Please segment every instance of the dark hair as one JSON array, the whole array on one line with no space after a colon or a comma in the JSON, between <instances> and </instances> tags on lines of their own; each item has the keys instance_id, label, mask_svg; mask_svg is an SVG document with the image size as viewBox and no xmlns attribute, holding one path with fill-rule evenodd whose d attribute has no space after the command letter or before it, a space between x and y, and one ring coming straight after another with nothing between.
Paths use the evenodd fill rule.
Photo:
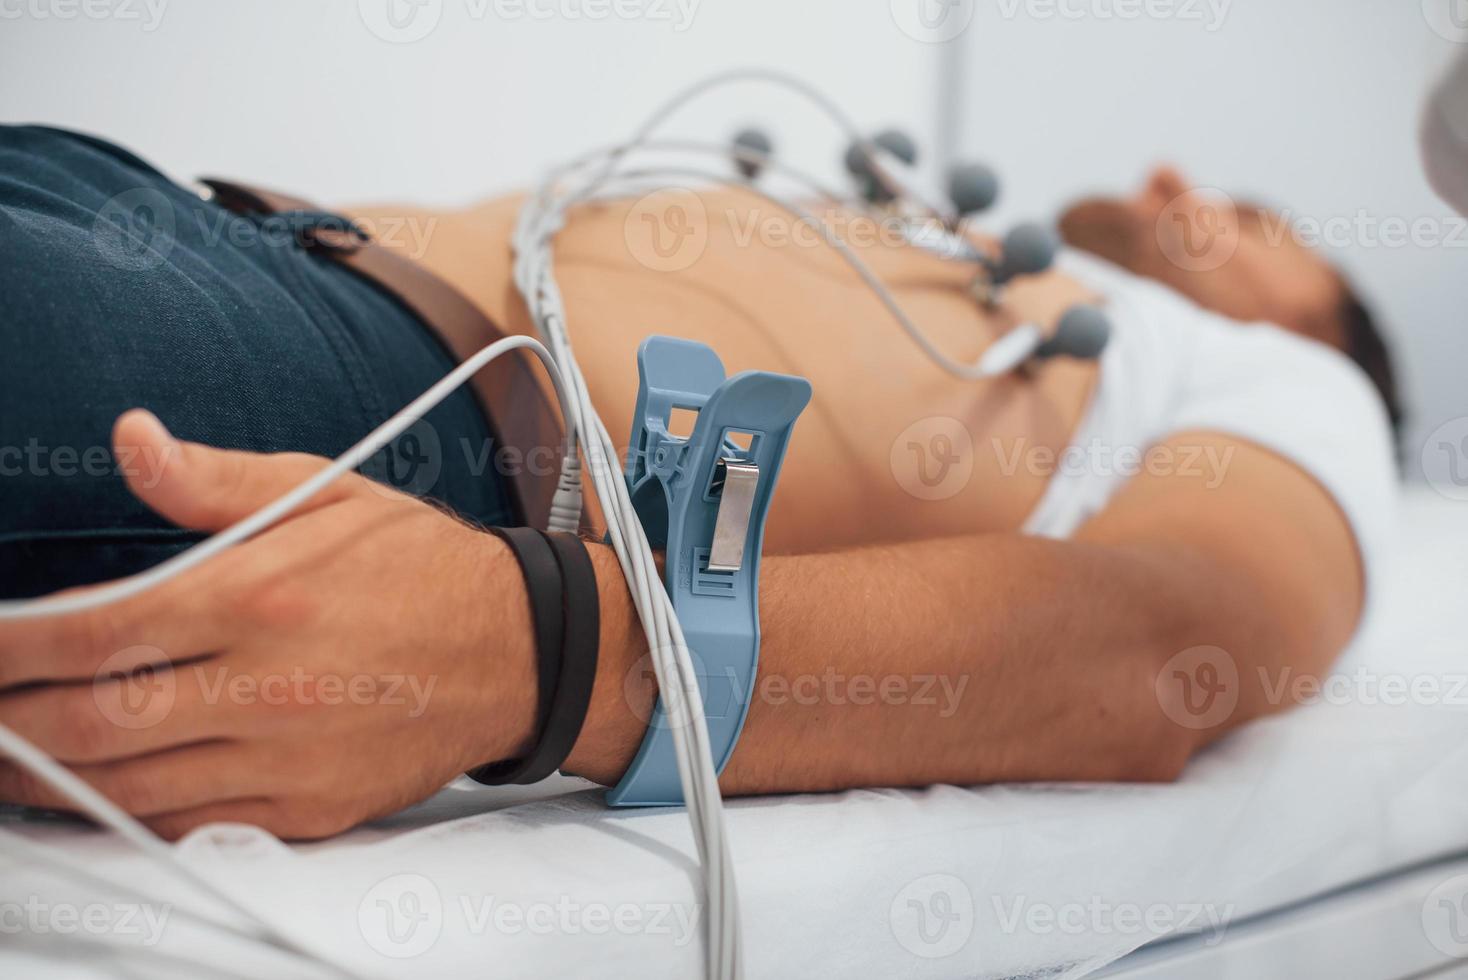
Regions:
<instances>
[{"instance_id":1,"label":"dark hair","mask_svg":"<svg viewBox=\"0 0 1468 980\"><path fill-rule=\"evenodd\" d=\"M1344 342L1344 351L1366 374L1377 390L1387 412L1399 458L1403 451L1403 432L1406 416L1400 399L1396 372L1390 348L1377 325L1374 315L1361 299L1346 276L1337 267L1336 276L1341 288L1341 298L1335 311ZM1235 206L1239 213L1253 213L1262 221L1272 210L1265 205L1240 201Z\"/></svg>"},{"instance_id":2,"label":"dark hair","mask_svg":"<svg viewBox=\"0 0 1468 980\"><path fill-rule=\"evenodd\" d=\"M1383 402L1400 452L1402 433L1405 415L1399 396L1396 373L1390 349L1378 327L1372 314L1349 284L1342 280L1343 296L1337 311L1345 342L1345 352L1366 374L1376 388Z\"/></svg>"}]
</instances>

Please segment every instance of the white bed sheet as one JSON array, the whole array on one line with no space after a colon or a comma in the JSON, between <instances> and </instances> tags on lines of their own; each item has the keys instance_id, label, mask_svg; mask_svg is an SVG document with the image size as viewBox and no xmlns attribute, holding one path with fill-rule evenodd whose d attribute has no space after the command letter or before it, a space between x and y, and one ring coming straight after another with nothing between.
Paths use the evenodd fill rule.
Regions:
<instances>
[{"instance_id":1,"label":"white bed sheet","mask_svg":"<svg viewBox=\"0 0 1468 980\"><path fill-rule=\"evenodd\" d=\"M1436 685L1433 703L1373 704L1370 686L1348 703L1319 704L1250 726L1197 758L1178 784L1161 786L1003 786L872 791L732 801L729 822L739 872L750 978L1083 976L1172 928L1228 923L1437 855L1468 851L1468 635L1468 506L1421 488L1408 492L1399 553L1383 577L1373 619L1338 671L1425 678ZM179 846L183 855L310 945L365 975L398 977L695 977L701 968L692 843L682 811L608 811L586 784L566 780L527 790L449 790L409 811L328 843L291 848L245 827L201 831ZM57 930L6 931L0 916L0 976L164 976L164 963L82 956L93 947ZM67 822L28 819L0 810L0 823L188 902L184 894L113 839ZM0 865L0 910L28 900L46 907L82 906L98 896L15 862ZM155 946L145 929L125 942L158 950L210 949L242 975L288 974L184 923L175 909ZM46 955L57 948L74 952L61 963Z\"/></svg>"}]
</instances>

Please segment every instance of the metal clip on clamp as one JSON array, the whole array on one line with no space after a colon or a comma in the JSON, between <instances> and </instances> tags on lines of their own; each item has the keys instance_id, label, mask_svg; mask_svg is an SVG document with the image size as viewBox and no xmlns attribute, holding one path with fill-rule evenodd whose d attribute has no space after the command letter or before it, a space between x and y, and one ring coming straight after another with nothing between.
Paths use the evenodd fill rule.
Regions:
<instances>
[{"instance_id":1,"label":"metal clip on clamp","mask_svg":"<svg viewBox=\"0 0 1468 980\"><path fill-rule=\"evenodd\" d=\"M640 385L626 470L632 501L653 546L666 548L665 583L693 656L716 769L721 772L731 756L750 704L759 651L758 568L767 511L794 424L811 397L811 385L803 378L753 370L726 379L723 364L707 344L654 335L643 341L638 352ZM680 805L684 802L670 727L683 713L670 717L660 697L637 755L619 784L608 795L608 803L618 806ZM669 429L674 408L698 412L692 433L683 439Z\"/></svg>"}]
</instances>

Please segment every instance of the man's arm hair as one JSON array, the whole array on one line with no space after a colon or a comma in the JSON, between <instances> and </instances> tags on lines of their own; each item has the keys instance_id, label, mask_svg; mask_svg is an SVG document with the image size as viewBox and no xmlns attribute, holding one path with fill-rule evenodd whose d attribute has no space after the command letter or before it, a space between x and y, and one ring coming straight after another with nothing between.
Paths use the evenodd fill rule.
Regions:
<instances>
[{"instance_id":1,"label":"man's arm hair","mask_svg":"<svg viewBox=\"0 0 1468 980\"><path fill-rule=\"evenodd\" d=\"M1138 475L1073 540L1059 541L1014 534L986 534L824 554L767 558L763 564L761 665L743 736L720 783L729 794L1024 780L1165 780L1174 778L1197 748L1235 725L1280 708L1283 681L1323 673L1351 635L1362 603L1361 572L1349 524L1323 488L1293 465L1257 446L1214 434L1192 434L1164 443L1179 454L1197 447L1228 461L1222 482L1184 473ZM628 682L646 648L612 555L598 548L605 625L603 652L590 718L566 769L604 783L616 781L642 740L653 695L649 685ZM1204 728L1163 705L1158 676L1175 654L1199 646L1220 648L1232 668L1199 679L1233 687L1214 691L1226 708Z\"/></svg>"}]
</instances>

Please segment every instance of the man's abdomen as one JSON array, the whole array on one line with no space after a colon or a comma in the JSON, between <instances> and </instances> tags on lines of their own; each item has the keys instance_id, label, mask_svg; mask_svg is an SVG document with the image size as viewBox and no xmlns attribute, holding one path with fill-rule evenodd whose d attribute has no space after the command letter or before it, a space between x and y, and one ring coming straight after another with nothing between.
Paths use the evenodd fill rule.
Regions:
<instances>
[{"instance_id":1,"label":"man's abdomen","mask_svg":"<svg viewBox=\"0 0 1468 980\"><path fill-rule=\"evenodd\" d=\"M642 338L654 332L700 340L717 350L729 371L761 369L804 375L814 384L814 399L796 428L768 525L766 549L787 552L1019 528L1038 500L1052 471L1045 464L1067 446L1095 380L1094 364L1050 363L1031 376L968 383L946 374L926 357L830 247L808 236L793 238L788 217L744 193L701 192L696 205L681 191L666 200L614 201L578 209L556 242L556 269L580 363L613 439L626 440L637 386L635 355ZM903 248L864 240L852 242L912 315L954 358L974 358L996 335L1024 317L1048 324L1069 304L1090 295L1060 276L1045 276L1012 291L1012 311L997 316L983 312L963 291L970 269ZM519 201L503 198L466 211L446 213L386 208L353 210L381 224L389 214L433 233L414 237L409 255L450 281L510 332L532 332L510 280L510 236ZM678 207L692 223L681 255L657 219Z\"/></svg>"}]
</instances>

